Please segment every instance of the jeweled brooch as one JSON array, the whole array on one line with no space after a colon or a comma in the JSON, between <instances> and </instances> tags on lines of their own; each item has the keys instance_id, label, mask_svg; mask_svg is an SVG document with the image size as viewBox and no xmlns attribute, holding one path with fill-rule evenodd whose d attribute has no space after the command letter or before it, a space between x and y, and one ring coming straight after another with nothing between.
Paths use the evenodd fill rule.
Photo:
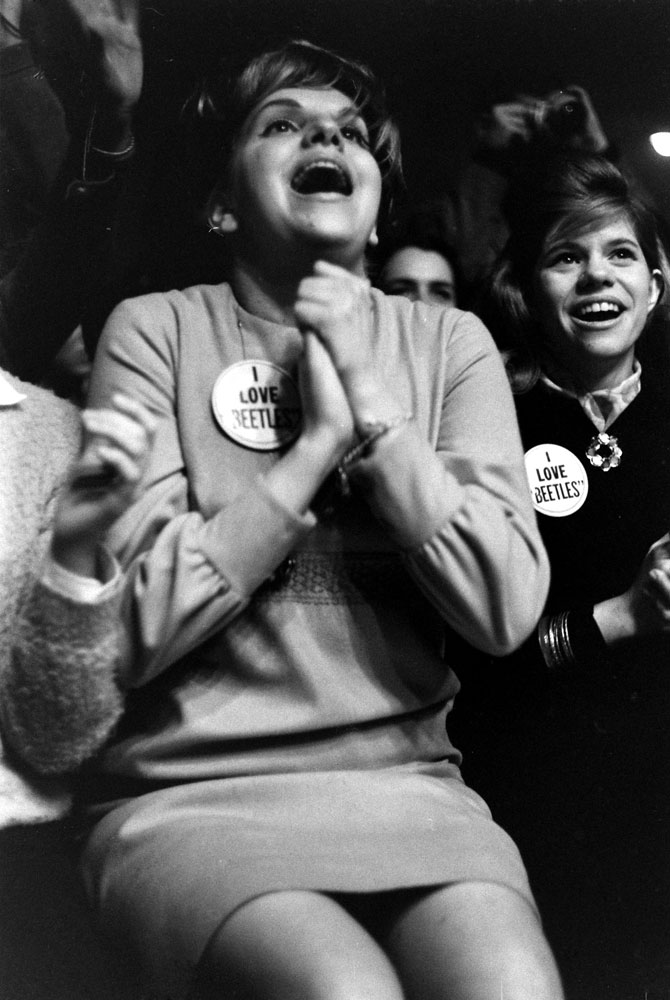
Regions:
<instances>
[{"instance_id":1,"label":"jeweled brooch","mask_svg":"<svg viewBox=\"0 0 670 1000\"><path fill-rule=\"evenodd\" d=\"M617 467L620 463L622 452L618 444L617 438L602 431L592 439L586 452L586 455L591 465L605 472Z\"/></svg>"}]
</instances>

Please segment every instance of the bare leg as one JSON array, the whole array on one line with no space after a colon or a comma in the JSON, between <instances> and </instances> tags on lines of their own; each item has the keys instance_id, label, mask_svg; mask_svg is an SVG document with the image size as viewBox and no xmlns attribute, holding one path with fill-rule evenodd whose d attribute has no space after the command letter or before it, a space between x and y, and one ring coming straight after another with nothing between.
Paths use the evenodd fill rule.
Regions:
<instances>
[{"instance_id":1,"label":"bare leg","mask_svg":"<svg viewBox=\"0 0 670 1000\"><path fill-rule=\"evenodd\" d=\"M412 895L410 904L401 911L384 937L383 943L403 983L408 1000L562 1000L563 994L557 969L537 916L524 899L506 887L488 883L470 882L446 886L422 895Z\"/></svg>"},{"instance_id":2,"label":"bare leg","mask_svg":"<svg viewBox=\"0 0 670 1000\"><path fill-rule=\"evenodd\" d=\"M395 971L381 948L362 926L333 899L315 892L283 891L261 896L248 902L227 919L210 942L201 962L197 987L190 1000L403 1000L404 995Z\"/></svg>"}]
</instances>

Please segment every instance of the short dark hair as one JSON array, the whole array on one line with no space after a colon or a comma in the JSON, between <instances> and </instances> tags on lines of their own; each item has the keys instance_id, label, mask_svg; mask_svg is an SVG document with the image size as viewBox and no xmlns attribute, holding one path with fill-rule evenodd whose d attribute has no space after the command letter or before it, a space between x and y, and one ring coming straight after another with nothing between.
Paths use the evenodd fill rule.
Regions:
<instances>
[{"instance_id":1,"label":"short dark hair","mask_svg":"<svg viewBox=\"0 0 670 1000\"><path fill-rule=\"evenodd\" d=\"M406 247L415 247L421 250L438 253L450 264L454 277L455 290L457 298L462 291L462 275L457 251L446 235L447 221L444 206L438 201L428 201L409 208L393 227L386 232L375 257L375 274L380 278L384 268L390 259L400 250Z\"/></svg>"},{"instance_id":2,"label":"short dark hair","mask_svg":"<svg viewBox=\"0 0 670 1000\"><path fill-rule=\"evenodd\" d=\"M534 273L546 239L550 234L568 237L613 217L625 217L632 227L650 271L658 269L663 273L665 260L655 213L639 196L626 176L607 157L591 154L563 154L547 161L543 169L532 176L523 175L510 187L503 206L510 233L507 244L494 265L486 285L481 314L500 346L509 356L508 368L514 389L521 392L533 384L539 373L537 354L539 332L531 308Z\"/></svg>"},{"instance_id":3,"label":"short dark hair","mask_svg":"<svg viewBox=\"0 0 670 1000\"><path fill-rule=\"evenodd\" d=\"M254 56L237 74L230 69L213 80L204 82L187 104L201 122L213 124L209 147L216 150L216 180L224 185L236 142L250 113L265 97L280 89L291 87L334 88L349 97L366 123L370 137L370 150L380 168L382 179L382 212L389 212L403 186L399 131L387 109L384 87L367 66L304 40L290 40L281 46Z\"/></svg>"}]
</instances>

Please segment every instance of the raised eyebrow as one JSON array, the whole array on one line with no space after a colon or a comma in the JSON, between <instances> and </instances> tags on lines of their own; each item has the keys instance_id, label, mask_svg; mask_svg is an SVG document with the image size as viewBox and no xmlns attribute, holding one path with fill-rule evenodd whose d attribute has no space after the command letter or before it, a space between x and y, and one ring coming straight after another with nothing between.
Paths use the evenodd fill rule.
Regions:
<instances>
[{"instance_id":1,"label":"raised eyebrow","mask_svg":"<svg viewBox=\"0 0 670 1000\"><path fill-rule=\"evenodd\" d=\"M258 106L257 113L259 113L272 106L281 106L298 108L303 107L298 100L286 97L280 98L269 98Z\"/></svg>"},{"instance_id":2,"label":"raised eyebrow","mask_svg":"<svg viewBox=\"0 0 670 1000\"><path fill-rule=\"evenodd\" d=\"M274 106L292 108L309 112L301 102L293 98L285 97L279 98L270 98L266 101L258 106L256 113L257 115ZM360 110L357 106L352 104L343 108L336 117L338 121L359 119L365 125L365 121Z\"/></svg>"},{"instance_id":3,"label":"raised eyebrow","mask_svg":"<svg viewBox=\"0 0 670 1000\"><path fill-rule=\"evenodd\" d=\"M641 249L637 240L634 240L629 237L623 237L619 238L615 238L609 241L606 245L607 249L614 249L618 247L625 246L629 248L637 250Z\"/></svg>"},{"instance_id":4,"label":"raised eyebrow","mask_svg":"<svg viewBox=\"0 0 670 1000\"><path fill-rule=\"evenodd\" d=\"M541 252L538 259L538 266L542 267L550 265L553 258L562 254L567 254L585 253L584 249L579 244L572 242L557 242L556 244L550 245L544 248Z\"/></svg>"},{"instance_id":5,"label":"raised eyebrow","mask_svg":"<svg viewBox=\"0 0 670 1000\"><path fill-rule=\"evenodd\" d=\"M367 128L367 124L363 116L361 110L354 104L344 108L337 116L337 120L341 122L345 120L352 121L358 120Z\"/></svg>"},{"instance_id":6,"label":"raised eyebrow","mask_svg":"<svg viewBox=\"0 0 670 1000\"><path fill-rule=\"evenodd\" d=\"M546 255L563 251L584 251L584 246L577 241L579 240L560 239L553 242L549 242L543 249L543 253Z\"/></svg>"}]
</instances>

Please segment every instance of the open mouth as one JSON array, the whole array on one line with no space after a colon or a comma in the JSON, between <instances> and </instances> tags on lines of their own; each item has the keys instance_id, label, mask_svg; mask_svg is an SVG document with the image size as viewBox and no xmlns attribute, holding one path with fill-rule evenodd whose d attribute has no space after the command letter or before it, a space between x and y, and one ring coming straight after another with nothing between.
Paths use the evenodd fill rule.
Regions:
<instances>
[{"instance_id":1,"label":"open mouth","mask_svg":"<svg viewBox=\"0 0 670 1000\"><path fill-rule=\"evenodd\" d=\"M571 313L573 317L583 322L596 323L603 323L618 318L624 311L621 305L617 303L609 301L599 301L582 304L575 308Z\"/></svg>"},{"instance_id":2,"label":"open mouth","mask_svg":"<svg viewBox=\"0 0 670 1000\"><path fill-rule=\"evenodd\" d=\"M349 175L341 165L330 160L318 160L298 169L291 182L291 188L300 195L309 195L323 193L333 193L345 196L351 195L353 187Z\"/></svg>"}]
</instances>

